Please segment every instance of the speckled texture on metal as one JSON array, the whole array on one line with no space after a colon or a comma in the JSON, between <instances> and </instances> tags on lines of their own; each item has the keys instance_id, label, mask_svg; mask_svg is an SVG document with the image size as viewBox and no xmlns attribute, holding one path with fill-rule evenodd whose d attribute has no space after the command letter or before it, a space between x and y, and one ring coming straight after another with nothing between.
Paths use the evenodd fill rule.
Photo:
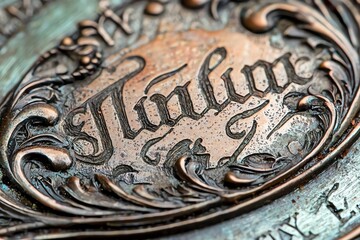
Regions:
<instances>
[{"instance_id":1,"label":"speckled texture on metal","mask_svg":"<svg viewBox=\"0 0 360 240\"><path fill-rule=\"evenodd\" d=\"M5 237L45 239L54 238L90 238L235 239L351 239L359 236L360 214L359 136L360 64L360 11L358 2L349 0L289 0L237 1L227 0L139 1L103 0L72 1L62 0L16 0L0 3L0 156L1 170L0 211L2 215L0 234Z\"/></svg>"}]
</instances>

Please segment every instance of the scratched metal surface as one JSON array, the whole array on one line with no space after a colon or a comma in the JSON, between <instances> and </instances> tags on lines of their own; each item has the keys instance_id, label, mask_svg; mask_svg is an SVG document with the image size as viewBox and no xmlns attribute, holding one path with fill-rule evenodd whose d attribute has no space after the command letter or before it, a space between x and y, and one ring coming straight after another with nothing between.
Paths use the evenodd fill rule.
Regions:
<instances>
[{"instance_id":1,"label":"scratched metal surface","mask_svg":"<svg viewBox=\"0 0 360 240\"><path fill-rule=\"evenodd\" d=\"M163 238L162 239L279 239L336 239L360 224L360 159L359 154L360 142L356 142L347 155L339 159L322 173L311 181L295 191L267 205L228 221L193 231ZM65 35L75 31L76 23L83 19L87 19L95 17L98 11L98 0L57 0L48 5L32 18L27 26L10 39L0 51L0 99L17 82L34 61L39 52L43 52L53 46ZM9 0L1 0L0 6L13 2Z\"/></svg>"},{"instance_id":2,"label":"scratched metal surface","mask_svg":"<svg viewBox=\"0 0 360 240\"><path fill-rule=\"evenodd\" d=\"M360 224L360 159L359 155L360 147L360 142L357 142L343 159L338 159L336 163L331 166L321 174L310 182L293 192L271 203L256 210L233 219L214 226L171 237L171 239L183 240L190 239L196 240L212 238L213 239L260 239L264 240L279 239L336 239L342 236L354 227Z\"/></svg>"},{"instance_id":3,"label":"scratched metal surface","mask_svg":"<svg viewBox=\"0 0 360 240\"><path fill-rule=\"evenodd\" d=\"M6 45L1 48L0 53L0 97L3 97L6 92L15 85L26 72L37 58L39 52L44 52L57 44L64 35L74 32L76 28L76 23L84 19L95 17L98 12L98 0L62 0L58 1L54 1L49 4L31 19L27 26L7 41ZM6 6L16 1L1 0L0 6Z\"/></svg>"}]
</instances>

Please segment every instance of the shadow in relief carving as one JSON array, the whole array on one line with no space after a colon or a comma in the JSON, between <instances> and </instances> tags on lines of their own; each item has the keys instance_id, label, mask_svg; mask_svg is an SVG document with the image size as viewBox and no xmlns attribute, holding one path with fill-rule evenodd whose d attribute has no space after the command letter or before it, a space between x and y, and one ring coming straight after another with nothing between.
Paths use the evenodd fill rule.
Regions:
<instances>
[{"instance_id":1,"label":"shadow in relief carving","mask_svg":"<svg viewBox=\"0 0 360 240\"><path fill-rule=\"evenodd\" d=\"M233 217L258 207L292 190L316 175L351 145L359 132L356 116L358 112L360 72L359 43L360 26L357 8L349 1L217 1L132 1L112 8L104 1L100 2L101 13L97 19L79 22L77 33L66 37L55 47L42 55L0 106L2 188L0 190L0 212L7 223L0 228L0 234L4 236L24 236L25 232L34 236L56 238L98 236L125 236L148 237L163 232L174 233Z\"/></svg>"}]
</instances>

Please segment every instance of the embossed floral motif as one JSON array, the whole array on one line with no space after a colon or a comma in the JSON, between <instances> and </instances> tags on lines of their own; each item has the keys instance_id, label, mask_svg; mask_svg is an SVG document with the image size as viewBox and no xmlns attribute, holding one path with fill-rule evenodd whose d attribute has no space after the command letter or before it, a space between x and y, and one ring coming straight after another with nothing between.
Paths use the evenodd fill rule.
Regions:
<instances>
[{"instance_id":1,"label":"embossed floral motif","mask_svg":"<svg viewBox=\"0 0 360 240\"><path fill-rule=\"evenodd\" d=\"M132 3L115 9L103 5L103 12L96 21L85 20L79 24L79 32L63 39L59 46L42 55L20 84L0 107L2 133L0 139L1 162L4 174L11 184L4 184L18 190L25 199L19 200L5 190L0 190L0 205L10 217L24 222L18 229L5 228L3 234L12 234L25 226L39 234L38 229L66 228L70 225L81 226L88 224L89 233L100 234L106 232L112 236L139 236L164 230L180 230L190 228L194 221L201 223L236 212L242 212L258 206L260 202L273 199L280 193L295 187L313 174L308 171L302 171L306 165L314 173L318 172L347 147L359 131L358 127L351 124L358 111L360 72L358 35L360 25L355 17L357 13L350 3L331 1L330 6L319 0L310 5L302 1L275 1L258 4L244 1L182 1L185 7L202 11L208 6L214 22L220 21L220 13L236 6L242 25L249 34L267 34L280 25L282 36L289 40L300 40L316 53L321 62L316 70L330 80L332 86L319 92L310 84L306 91L288 93L281 101L288 112L272 129L266 137L271 138L273 134L298 116L315 119L319 126L317 130L309 131L297 152L303 151L301 159L292 158L261 152L239 157L255 135L259 124L256 119L248 132L232 132L231 127L263 110L270 103L265 101L254 107L237 114L230 119L226 128L227 134L240 142L234 154L219 160L216 166L211 166L206 145L200 137L195 140L184 139L177 142L166 155L166 160L159 168L158 183L137 182L134 177L142 172L127 164L118 164L109 175L95 169L91 172L76 172L78 162L95 165L104 165L106 156L114 155L112 151L104 151L104 155L96 155L100 147L98 139L82 131L86 122L66 121L65 105L70 104L64 87L74 88L74 83L95 81L103 66L104 52L117 45L116 35L140 38L142 28L135 28L132 23ZM140 5L147 14L161 18L169 5L178 3L155 1L151 3L140 1ZM151 139L140 154L148 165L159 166L159 156L148 156L146 149L166 137L166 133L163 137ZM91 161L80 157L74 143L80 141L89 142ZM89 105L93 116L101 123L101 106L96 102ZM229 71L222 76L229 93L232 89ZM35 210L26 206L26 198L34 199L39 209ZM87 109L85 104L73 111L72 121L76 114L85 114ZM205 61L208 67L201 70L211 72L213 68L211 54ZM143 70L143 61L137 59L139 71L130 72L123 80ZM152 85L159 83L163 77L173 76L177 71L161 74ZM106 27L109 22L122 32L110 32ZM188 103L185 89L187 85L177 89ZM108 136L102 145L112 145L111 140ZM141 110L141 98L138 102L138 113L145 115ZM82 236L78 232L58 236ZM271 64L264 61L258 63L270 68ZM99 127L103 135L109 135L106 129ZM221 57L226 53L220 49L216 54ZM295 83L300 77L295 74L291 75ZM143 123L155 128L143 117ZM188 116L196 117L194 112L186 112ZM164 101L158 94L158 105ZM208 94L208 102L214 101ZM77 139L69 139L73 135L77 135ZM167 125L176 126L169 120ZM68 132L61 129L64 124ZM101 225L101 231L95 230Z\"/></svg>"}]
</instances>

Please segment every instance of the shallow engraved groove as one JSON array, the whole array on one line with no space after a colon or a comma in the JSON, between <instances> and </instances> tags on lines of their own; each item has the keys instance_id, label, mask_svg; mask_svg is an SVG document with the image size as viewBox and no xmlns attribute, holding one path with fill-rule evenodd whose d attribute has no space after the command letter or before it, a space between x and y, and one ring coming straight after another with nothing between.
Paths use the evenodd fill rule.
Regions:
<instances>
[{"instance_id":1,"label":"shallow engraved groove","mask_svg":"<svg viewBox=\"0 0 360 240\"><path fill-rule=\"evenodd\" d=\"M97 19L80 21L77 33L66 37L55 47L42 55L0 106L0 129L4 132L0 137L1 165L5 176L2 181L11 191L0 189L0 208L4 208L15 225L0 229L0 234L6 236L26 236L25 229L37 238L62 238L96 236L123 237L148 237L165 231L173 233L201 226L248 212L300 186L320 172L350 146L360 132L356 117L358 113L360 70L359 43L355 36L360 30L352 3L316 1L310 4L300 0L264 2L219 0L189 1L147 1L139 0L112 7L105 1L100 2L101 13ZM34 201L34 210L27 206L28 199ZM173 21L181 16L185 22Z\"/></svg>"}]
</instances>

